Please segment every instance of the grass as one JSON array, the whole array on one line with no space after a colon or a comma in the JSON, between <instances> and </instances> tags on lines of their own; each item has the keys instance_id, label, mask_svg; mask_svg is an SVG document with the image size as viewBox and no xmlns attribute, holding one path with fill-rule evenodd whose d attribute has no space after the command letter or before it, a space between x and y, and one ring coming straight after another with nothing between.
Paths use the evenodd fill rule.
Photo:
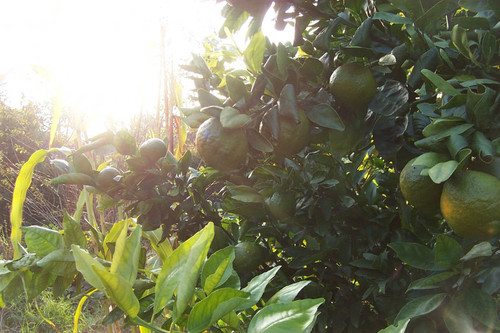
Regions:
<instances>
[{"instance_id":1,"label":"grass","mask_svg":"<svg viewBox=\"0 0 500 333\"><path fill-rule=\"evenodd\" d=\"M22 297L18 297L4 308L0 310L0 331L3 333L28 333L61 332L59 333L73 332L74 316L78 301L71 300L63 297L54 298L51 291L45 290L36 298L34 302L27 303ZM88 299L79 320L78 332L106 332L106 328L100 324L104 316L105 310L100 302ZM54 328L42 318L48 318L55 326Z\"/></svg>"}]
</instances>

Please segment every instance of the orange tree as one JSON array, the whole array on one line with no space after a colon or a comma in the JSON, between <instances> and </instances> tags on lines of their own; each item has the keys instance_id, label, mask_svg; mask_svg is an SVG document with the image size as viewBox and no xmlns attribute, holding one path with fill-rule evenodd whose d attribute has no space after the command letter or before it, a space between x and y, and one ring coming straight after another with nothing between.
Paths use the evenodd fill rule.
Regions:
<instances>
[{"instance_id":1,"label":"orange tree","mask_svg":"<svg viewBox=\"0 0 500 333\"><path fill-rule=\"evenodd\" d=\"M194 73L199 105L182 109L185 123L197 130L196 151L188 152L179 160L164 150L152 160L135 149L127 150L127 170L106 169L104 165L97 171L76 165L86 151L108 144L122 147L117 134L109 133L72 154L73 170L86 170L59 176L52 184L79 184L98 197L100 210L115 206L124 207L123 214L131 217L108 226L91 223L79 228L81 214L65 215L63 235L39 228L23 228L26 246L13 261L3 261L0 290L7 300L26 284L29 297L51 285L60 292L82 278L99 291L96 297L107 298L117 306L105 319L109 323L126 315L126 323L143 325L157 331L177 330L223 332L279 332L285 329L295 332L498 332L499 242L500 221L498 163L500 153L499 30L500 8L496 1L353 0L349 1L317 0L263 1L228 1L222 12L226 19L220 38L239 29L249 20L246 50L207 44L207 52L183 67ZM277 29L292 22L296 30L293 44L273 44L259 31L263 16L270 7L275 13ZM141 235L149 239L155 254L141 250ZM233 61L241 55L247 68L234 68ZM61 261L66 269L53 269ZM105 186L98 180L107 174ZM77 291L88 289L77 283ZM22 242L18 233L12 239Z\"/></svg>"}]
</instances>

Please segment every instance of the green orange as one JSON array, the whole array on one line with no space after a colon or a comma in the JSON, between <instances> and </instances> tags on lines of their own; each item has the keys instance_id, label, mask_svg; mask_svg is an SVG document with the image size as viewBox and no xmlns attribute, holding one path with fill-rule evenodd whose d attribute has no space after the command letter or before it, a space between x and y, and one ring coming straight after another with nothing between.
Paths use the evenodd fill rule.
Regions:
<instances>
[{"instance_id":1,"label":"green orange","mask_svg":"<svg viewBox=\"0 0 500 333\"><path fill-rule=\"evenodd\" d=\"M463 237L478 240L488 240L499 234L500 214L500 179L486 173L478 171L466 171L454 176L445 182L440 200L441 211L446 221L456 234Z\"/></svg>"},{"instance_id":2,"label":"green orange","mask_svg":"<svg viewBox=\"0 0 500 333\"><path fill-rule=\"evenodd\" d=\"M99 173L96 178L97 185L100 190L106 190L110 189L115 185L116 185L115 177L119 175L120 175L120 173L116 168L107 166L109 167L107 167L103 168Z\"/></svg>"},{"instance_id":3,"label":"green orange","mask_svg":"<svg viewBox=\"0 0 500 333\"><path fill-rule=\"evenodd\" d=\"M434 183L428 175L422 176L421 171L429 167L421 165L413 165L415 159L411 159L405 166L401 172L400 177L400 186L402 194L409 204L420 210L432 212L439 211L440 201L443 185Z\"/></svg>"},{"instance_id":4,"label":"green orange","mask_svg":"<svg viewBox=\"0 0 500 333\"><path fill-rule=\"evenodd\" d=\"M225 129L217 118L210 118L202 123L197 132L196 137L196 148L201 157L207 165L223 171L227 171L239 168L245 163L248 150L248 143L244 129Z\"/></svg>"},{"instance_id":5,"label":"green orange","mask_svg":"<svg viewBox=\"0 0 500 333\"><path fill-rule=\"evenodd\" d=\"M377 85L370 69L358 63L348 63L340 66L332 73L329 84L330 90L338 103L348 109L360 113L366 112L367 108L375 94Z\"/></svg>"},{"instance_id":6,"label":"green orange","mask_svg":"<svg viewBox=\"0 0 500 333\"><path fill-rule=\"evenodd\" d=\"M235 245L235 258L233 262L233 266L236 271L240 274L245 274L250 273L258 269L259 266L264 263L265 259L265 249L259 245L254 242L247 241L249 242L242 242Z\"/></svg>"},{"instance_id":7,"label":"green orange","mask_svg":"<svg viewBox=\"0 0 500 333\"><path fill-rule=\"evenodd\" d=\"M279 156L286 157L296 154L302 150L309 143L310 137L310 123L305 112L301 109L299 109L299 117L298 121L292 117L288 116L279 116L279 133L277 143L275 149L275 154Z\"/></svg>"},{"instance_id":8,"label":"green orange","mask_svg":"<svg viewBox=\"0 0 500 333\"><path fill-rule=\"evenodd\" d=\"M281 220L289 218L294 216L296 207L295 196L294 192L286 191L276 191L266 202L268 206L269 210L274 217Z\"/></svg>"},{"instance_id":9,"label":"green orange","mask_svg":"<svg viewBox=\"0 0 500 333\"><path fill-rule=\"evenodd\" d=\"M151 138L144 142L140 145L139 150L140 156L151 163L155 162L160 158L165 156L168 150L166 145L164 141L158 138Z\"/></svg>"}]
</instances>

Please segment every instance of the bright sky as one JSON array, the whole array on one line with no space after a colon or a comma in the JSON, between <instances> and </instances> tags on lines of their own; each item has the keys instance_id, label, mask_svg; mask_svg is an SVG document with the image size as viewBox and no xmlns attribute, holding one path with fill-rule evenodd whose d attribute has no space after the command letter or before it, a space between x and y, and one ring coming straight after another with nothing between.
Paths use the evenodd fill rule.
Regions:
<instances>
[{"instance_id":1,"label":"bright sky","mask_svg":"<svg viewBox=\"0 0 500 333\"><path fill-rule=\"evenodd\" d=\"M203 51L202 42L203 38L218 31L222 23L220 12L222 6L213 0L38 0L0 0L0 38L2 49L0 56L0 91L7 95L7 100L13 107L19 107L23 96L28 100L42 102L59 92L65 108L84 115L96 132L102 119L114 122L124 121L142 108L145 112L154 112L157 102L160 56L160 27L162 23L166 28L166 56L176 66L188 61L192 52L199 53ZM281 34L273 31L272 23L269 19L264 25L264 33L275 41L292 40L291 28Z\"/></svg>"}]
</instances>

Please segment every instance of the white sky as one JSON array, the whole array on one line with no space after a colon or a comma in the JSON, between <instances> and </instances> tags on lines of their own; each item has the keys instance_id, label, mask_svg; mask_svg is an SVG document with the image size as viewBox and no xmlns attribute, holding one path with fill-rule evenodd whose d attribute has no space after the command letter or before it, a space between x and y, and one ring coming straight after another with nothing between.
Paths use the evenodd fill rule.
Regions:
<instances>
[{"instance_id":1,"label":"white sky","mask_svg":"<svg viewBox=\"0 0 500 333\"><path fill-rule=\"evenodd\" d=\"M59 91L65 107L85 115L88 121L97 123L104 119L112 121L122 121L143 108L144 112L153 112L156 106L158 87L158 72L160 57L160 26L162 22L166 27L166 53L175 65L186 62L192 52L201 53L203 49L201 42L203 38L218 31L223 21L220 12L222 7L213 0L4 0L0 0L0 82L0 91L7 94L7 100L13 107L19 107L22 97L37 102L42 102ZM264 24L264 31L275 41L292 40L291 28L281 34L273 31L271 21Z\"/></svg>"}]
</instances>

